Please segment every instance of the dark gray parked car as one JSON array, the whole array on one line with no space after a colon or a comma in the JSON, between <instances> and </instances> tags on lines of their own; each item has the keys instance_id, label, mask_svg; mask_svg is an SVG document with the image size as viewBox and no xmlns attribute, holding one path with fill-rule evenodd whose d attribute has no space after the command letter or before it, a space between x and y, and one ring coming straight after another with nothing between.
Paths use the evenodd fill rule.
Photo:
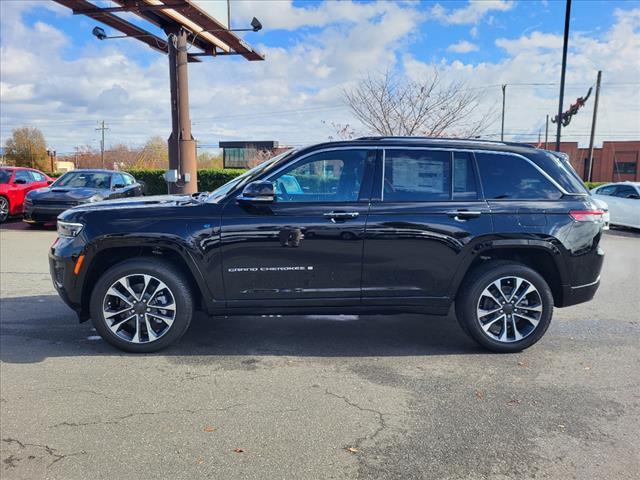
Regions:
<instances>
[{"instance_id":1,"label":"dark gray parked car","mask_svg":"<svg viewBox=\"0 0 640 480\"><path fill-rule=\"evenodd\" d=\"M144 186L128 173L110 170L85 169L71 171L64 174L48 187L32 191L27 194L24 204L24 221L31 224L42 224L56 221L58 215L69 208L82 204L119 198L133 197L143 195L144 191Z\"/></svg>"}]
</instances>

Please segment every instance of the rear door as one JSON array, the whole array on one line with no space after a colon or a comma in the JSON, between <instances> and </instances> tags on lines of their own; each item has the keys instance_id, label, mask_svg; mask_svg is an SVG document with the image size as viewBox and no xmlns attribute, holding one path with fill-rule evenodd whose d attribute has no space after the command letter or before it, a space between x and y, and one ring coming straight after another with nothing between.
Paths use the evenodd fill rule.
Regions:
<instances>
[{"instance_id":1,"label":"rear door","mask_svg":"<svg viewBox=\"0 0 640 480\"><path fill-rule=\"evenodd\" d=\"M277 196L275 203L264 205L241 205L233 198L225 205L222 216L221 249L225 292L228 306L293 306L297 303L324 305L330 304L355 305L360 304L363 238L368 209L375 154L375 149L358 148L354 149L335 149L313 153L301 157L269 175L266 179L274 183Z\"/></svg>"},{"instance_id":2,"label":"rear door","mask_svg":"<svg viewBox=\"0 0 640 480\"><path fill-rule=\"evenodd\" d=\"M640 202L638 198L638 193L633 185L618 184L611 198L613 199L616 204L616 213L615 217L618 222L625 225L638 225L638 214L640 211ZM613 219L613 215L612 214L611 222L616 223Z\"/></svg>"},{"instance_id":3,"label":"rear door","mask_svg":"<svg viewBox=\"0 0 640 480\"><path fill-rule=\"evenodd\" d=\"M487 204L482 200L472 153L468 151L453 151L444 149L408 148L384 148L384 153L380 156L365 238L363 273L363 304L392 304L441 306L445 309L448 304L446 297L450 282L462 260L467 245L479 236L490 233L492 229L491 218Z\"/></svg>"}]
</instances>

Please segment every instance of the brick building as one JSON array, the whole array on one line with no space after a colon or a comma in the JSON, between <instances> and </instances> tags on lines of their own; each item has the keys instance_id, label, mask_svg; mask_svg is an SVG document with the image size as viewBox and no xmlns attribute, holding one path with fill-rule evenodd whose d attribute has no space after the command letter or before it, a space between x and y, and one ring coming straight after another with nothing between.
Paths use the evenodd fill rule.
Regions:
<instances>
[{"instance_id":1,"label":"brick building","mask_svg":"<svg viewBox=\"0 0 640 480\"><path fill-rule=\"evenodd\" d=\"M592 181L597 182L626 181L640 181L640 141L604 141L601 148L594 148L594 162L592 172ZM579 148L577 142L561 142L561 151L568 154L571 162L576 171L583 179L587 179L587 161L589 152L589 148Z\"/></svg>"}]
</instances>

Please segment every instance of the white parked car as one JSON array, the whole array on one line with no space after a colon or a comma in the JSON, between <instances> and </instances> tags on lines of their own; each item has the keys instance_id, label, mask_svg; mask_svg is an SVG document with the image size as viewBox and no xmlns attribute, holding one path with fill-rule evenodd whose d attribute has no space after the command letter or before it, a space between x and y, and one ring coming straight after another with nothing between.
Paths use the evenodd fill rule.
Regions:
<instances>
[{"instance_id":1,"label":"white parked car","mask_svg":"<svg viewBox=\"0 0 640 480\"><path fill-rule=\"evenodd\" d=\"M606 202L594 196L593 200L602 211L604 212L603 217L604 226L604 230L609 230L610 228L610 215L608 205Z\"/></svg>"},{"instance_id":2,"label":"white parked car","mask_svg":"<svg viewBox=\"0 0 640 480\"><path fill-rule=\"evenodd\" d=\"M595 199L604 201L608 206L611 225L616 225L635 228L640 228L640 182L629 182L628 181L602 185L591 190L592 195Z\"/></svg>"}]
</instances>

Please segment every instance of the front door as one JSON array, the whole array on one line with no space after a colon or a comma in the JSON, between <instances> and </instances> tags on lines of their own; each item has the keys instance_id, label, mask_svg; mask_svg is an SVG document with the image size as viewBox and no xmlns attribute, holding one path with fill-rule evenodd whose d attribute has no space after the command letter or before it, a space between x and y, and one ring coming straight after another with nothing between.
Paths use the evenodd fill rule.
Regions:
<instances>
[{"instance_id":1,"label":"front door","mask_svg":"<svg viewBox=\"0 0 640 480\"><path fill-rule=\"evenodd\" d=\"M368 219L364 250L363 279L363 303L367 305L389 304L418 305L428 306L431 311L437 312L439 307L446 308L449 304L447 293L452 279L470 242L492 231L491 215L487 203L481 199L472 153L468 152L455 152L444 150L387 148L377 171L372 202Z\"/></svg>"},{"instance_id":2,"label":"front door","mask_svg":"<svg viewBox=\"0 0 640 480\"><path fill-rule=\"evenodd\" d=\"M361 291L362 248L376 152L370 148L328 150L303 156L265 178L275 184L276 202L266 205L240 205L233 198L225 205L222 216L221 245L224 286L228 306L294 306L292 302L323 305L331 301L341 305L359 304Z\"/></svg>"}]
</instances>

